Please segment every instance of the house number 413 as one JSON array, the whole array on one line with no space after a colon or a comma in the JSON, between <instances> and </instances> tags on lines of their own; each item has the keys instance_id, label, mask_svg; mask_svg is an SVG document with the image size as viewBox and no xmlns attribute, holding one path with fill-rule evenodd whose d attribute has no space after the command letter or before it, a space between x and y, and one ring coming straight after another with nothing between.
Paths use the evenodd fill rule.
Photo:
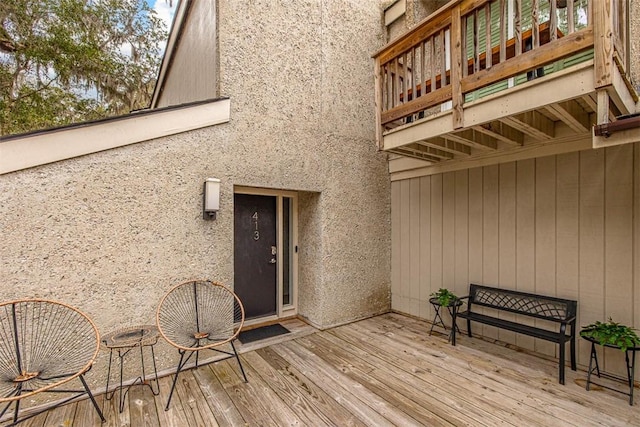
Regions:
<instances>
[{"instance_id":1,"label":"house number 413","mask_svg":"<svg viewBox=\"0 0 640 427\"><path fill-rule=\"evenodd\" d=\"M255 241L259 240L260 236L258 226L258 213L256 210L252 216L252 220L254 224L253 237L253 238Z\"/></svg>"}]
</instances>

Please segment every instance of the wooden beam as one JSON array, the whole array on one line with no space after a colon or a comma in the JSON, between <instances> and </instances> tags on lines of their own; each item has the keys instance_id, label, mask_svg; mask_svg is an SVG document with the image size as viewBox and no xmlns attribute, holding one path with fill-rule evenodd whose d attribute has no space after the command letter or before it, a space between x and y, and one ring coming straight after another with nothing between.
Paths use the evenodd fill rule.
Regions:
<instances>
[{"instance_id":1,"label":"wooden beam","mask_svg":"<svg viewBox=\"0 0 640 427\"><path fill-rule=\"evenodd\" d=\"M378 149L382 149L383 147L382 129L381 116L381 112L383 108L383 90L382 86L384 83L384 79L382 75L382 72L379 59L375 58L374 69L375 111L376 129L375 133Z\"/></svg>"},{"instance_id":2,"label":"wooden beam","mask_svg":"<svg viewBox=\"0 0 640 427\"><path fill-rule=\"evenodd\" d=\"M594 45L594 65L595 71L594 75L596 88L601 88L612 84L612 74L614 46L613 41L614 28L613 27L612 6L610 1L597 1L592 4L593 9Z\"/></svg>"},{"instance_id":3,"label":"wooden beam","mask_svg":"<svg viewBox=\"0 0 640 427\"><path fill-rule=\"evenodd\" d=\"M431 156L436 157L440 159L446 160L454 158L454 154L448 151L440 150L439 148L435 148L430 145L424 144L423 145L423 141L419 141L416 143L408 145L408 147L419 150Z\"/></svg>"},{"instance_id":4,"label":"wooden beam","mask_svg":"<svg viewBox=\"0 0 640 427\"><path fill-rule=\"evenodd\" d=\"M469 147L465 145L457 143L453 141L448 141L445 139L440 137L436 137L426 140L417 141L420 144L426 146L435 148L439 150L447 152L451 154L456 155L467 157L471 155L471 152Z\"/></svg>"},{"instance_id":5,"label":"wooden beam","mask_svg":"<svg viewBox=\"0 0 640 427\"><path fill-rule=\"evenodd\" d=\"M580 31L566 36L552 43L548 43L535 50L528 51L519 55L517 59L512 59L495 65L489 70L481 70L462 79L462 90L464 94L480 88L516 75L524 70L533 69L560 59L589 48L593 46L593 32L589 26L585 29Z\"/></svg>"},{"instance_id":6,"label":"wooden beam","mask_svg":"<svg viewBox=\"0 0 640 427\"><path fill-rule=\"evenodd\" d=\"M505 152L500 151L490 152L480 155L454 161L437 163L429 166L419 167L408 170L394 170L391 175L391 181L395 181L467 169L528 159L592 149L592 139L588 136L582 136L578 138L560 143L550 144L546 142L538 142Z\"/></svg>"},{"instance_id":7,"label":"wooden beam","mask_svg":"<svg viewBox=\"0 0 640 427\"><path fill-rule=\"evenodd\" d=\"M618 55L614 55L614 61L616 64L612 69L612 85L607 87L611 100L623 114L631 114L635 112L636 108L636 103L638 100L638 96L634 87L629 78L631 76L623 74L622 66L619 63L620 59Z\"/></svg>"},{"instance_id":8,"label":"wooden beam","mask_svg":"<svg viewBox=\"0 0 640 427\"><path fill-rule=\"evenodd\" d=\"M549 140L554 138L555 134L555 126L554 122L546 117L542 114L536 111L532 111L500 119L504 123L539 140Z\"/></svg>"},{"instance_id":9,"label":"wooden beam","mask_svg":"<svg viewBox=\"0 0 640 427\"><path fill-rule=\"evenodd\" d=\"M587 106L594 112L597 112L597 103L596 99L594 99L593 93L592 93L582 96L582 99Z\"/></svg>"},{"instance_id":10,"label":"wooden beam","mask_svg":"<svg viewBox=\"0 0 640 427\"><path fill-rule=\"evenodd\" d=\"M598 125L611 122L610 117L609 95L606 89L601 89L597 91L597 111L596 124Z\"/></svg>"},{"instance_id":11,"label":"wooden beam","mask_svg":"<svg viewBox=\"0 0 640 427\"><path fill-rule=\"evenodd\" d=\"M563 102L549 105L547 108L557 115L559 119L577 133L588 133L591 129L591 124L588 113L574 101Z\"/></svg>"},{"instance_id":12,"label":"wooden beam","mask_svg":"<svg viewBox=\"0 0 640 427\"><path fill-rule=\"evenodd\" d=\"M521 132L508 126L503 123L498 121L496 121L472 127L475 130L510 145L521 146L524 141L524 134Z\"/></svg>"},{"instance_id":13,"label":"wooden beam","mask_svg":"<svg viewBox=\"0 0 640 427\"><path fill-rule=\"evenodd\" d=\"M452 10L452 22L450 36L451 66L452 109L453 128L458 129L462 128L464 123L463 116L463 111L464 95L461 88L461 83L463 76L463 68L462 33L461 24L460 7L458 6Z\"/></svg>"},{"instance_id":14,"label":"wooden beam","mask_svg":"<svg viewBox=\"0 0 640 427\"><path fill-rule=\"evenodd\" d=\"M461 144L466 145L472 148L476 148L485 151L492 151L497 149L497 143L496 139L484 134L471 129L459 132L443 135L444 138L451 141L457 142Z\"/></svg>"},{"instance_id":15,"label":"wooden beam","mask_svg":"<svg viewBox=\"0 0 640 427\"><path fill-rule=\"evenodd\" d=\"M425 153L418 149L407 146L398 147L389 151L397 154L404 156L416 158L422 160L424 160L435 163L441 161L441 159L437 157L429 155Z\"/></svg>"},{"instance_id":16,"label":"wooden beam","mask_svg":"<svg viewBox=\"0 0 640 427\"><path fill-rule=\"evenodd\" d=\"M593 148L600 148L623 144L636 143L640 142L640 133L637 127L617 130L613 133L605 129L597 129L600 128L605 128L616 124L618 122L612 122L614 123L599 125L594 128L593 143ZM635 126L640 126L640 117L636 117L636 122Z\"/></svg>"},{"instance_id":17,"label":"wooden beam","mask_svg":"<svg viewBox=\"0 0 640 427\"><path fill-rule=\"evenodd\" d=\"M447 101L451 99L451 84L428 94L426 94L382 113L381 114L381 120L382 124L385 124L406 116L412 113L418 112L433 106Z\"/></svg>"}]
</instances>

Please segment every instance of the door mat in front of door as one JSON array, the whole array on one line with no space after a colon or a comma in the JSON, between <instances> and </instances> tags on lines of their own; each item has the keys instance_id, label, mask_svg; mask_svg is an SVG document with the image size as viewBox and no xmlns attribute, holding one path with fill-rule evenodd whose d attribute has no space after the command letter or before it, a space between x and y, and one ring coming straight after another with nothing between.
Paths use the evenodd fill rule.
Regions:
<instances>
[{"instance_id":1,"label":"door mat in front of door","mask_svg":"<svg viewBox=\"0 0 640 427\"><path fill-rule=\"evenodd\" d=\"M246 344L252 342L261 340L289 333L290 331L286 328L280 324L274 324L240 332L238 339L239 339L241 343Z\"/></svg>"}]
</instances>

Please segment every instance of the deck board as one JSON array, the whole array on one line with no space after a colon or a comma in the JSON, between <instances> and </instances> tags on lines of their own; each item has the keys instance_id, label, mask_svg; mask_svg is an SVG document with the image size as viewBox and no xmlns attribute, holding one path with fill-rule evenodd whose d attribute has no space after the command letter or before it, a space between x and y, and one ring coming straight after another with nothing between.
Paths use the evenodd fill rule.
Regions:
<instances>
[{"instance_id":1,"label":"deck board","mask_svg":"<svg viewBox=\"0 0 640 427\"><path fill-rule=\"evenodd\" d=\"M427 335L431 324L411 317L390 313L324 331L318 331L297 320L287 321L292 334L238 348L249 382L244 384L235 359L230 359L182 372L169 411L164 410L173 378L171 374L160 379L160 396L153 396L148 387L133 387L127 396L123 413L118 413L117 396L109 402L97 396L107 421L103 425L87 399L51 410L23 424L31 426L146 426L173 427L198 425L211 426L311 425L315 426L414 425L443 426L617 426L640 425L640 411L630 406L625 396L601 388L587 392L584 388L585 370L567 371L566 385L557 384L557 361L549 357L517 349L498 342L461 336L456 347L451 346L442 334Z\"/></svg>"}]
</instances>

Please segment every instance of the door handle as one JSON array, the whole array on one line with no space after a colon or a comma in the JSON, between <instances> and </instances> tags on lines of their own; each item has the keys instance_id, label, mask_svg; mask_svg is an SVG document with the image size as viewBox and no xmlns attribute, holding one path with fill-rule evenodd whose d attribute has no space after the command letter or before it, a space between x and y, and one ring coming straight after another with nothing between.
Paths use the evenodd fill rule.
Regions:
<instances>
[{"instance_id":1,"label":"door handle","mask_svg":"<svg viewBox=\"0 0 640 427\"><path fill-rule=\"evenodd\" d=\"M270 264L274 264L276 263L276 259L274 258L272 258L269 262Z\"/></svg>"}]
</instances>

